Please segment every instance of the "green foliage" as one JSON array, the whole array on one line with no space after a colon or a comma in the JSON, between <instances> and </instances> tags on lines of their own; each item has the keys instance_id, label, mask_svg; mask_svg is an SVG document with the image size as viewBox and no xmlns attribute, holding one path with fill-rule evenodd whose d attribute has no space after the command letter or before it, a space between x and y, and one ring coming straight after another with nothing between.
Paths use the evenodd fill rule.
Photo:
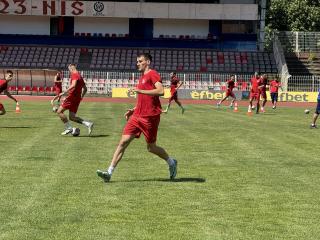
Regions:
<instances>
[{"instance_id":1,"label":"green foliage","mask_svg":"<svg viewBox=\"0 0 320 240\"><path fill-rule=\"evenodd\" d=\"M167 163L148 152L143 137L134 140L126 151L123 159L115 171L111 183L105 184L95 175L96 168L107 168L124 126L123 112L133 104L97 103L82 103L78 115L96 122L92 138L87 136L86 129L81 125L81 137L59 136L64 127L57 115L52 113L50 104L45 102L21 102L22 114L14 114L14 102L5 100L4 104L9 113L0 119L1 150L0 159L0 240L81 240L102 239L125 240L165 240L169 239L186 240L238 239L242 240L319 239L320 187L319 130L310 130L308 126L312 116L303 114L303 108L283 108L280 103L276 112L267 107L267 113L248 117L244 106L237 114L223 107L215 110L212 105L188 105L186 113L182 116L179 107L173 105L168 114L162 116L158 136L158 143L180 162L176 182L167 181L168 175Z\"/></svg>"},{"instance_id":2,"label":"green foliage","mask_svg":"<svg viewBox=\"0 0 320 240\"><path fill-rule=\"evenodd\" d=\"M320 5L319 1L313 0L270 0L268 6L266 23L268 27L282 31L320 31Z\"/></svg>"},{"instance_id":3,"label":"green foliage","mask_svg":"<svg viewBox=\"0 0 320 240\"><path fill-rule=\"evenodd\" d=\"M308 62L312 63L315 59L316 61L316 54L312 52L310 52L308 58Z\"/></svg>"}]
</instances>

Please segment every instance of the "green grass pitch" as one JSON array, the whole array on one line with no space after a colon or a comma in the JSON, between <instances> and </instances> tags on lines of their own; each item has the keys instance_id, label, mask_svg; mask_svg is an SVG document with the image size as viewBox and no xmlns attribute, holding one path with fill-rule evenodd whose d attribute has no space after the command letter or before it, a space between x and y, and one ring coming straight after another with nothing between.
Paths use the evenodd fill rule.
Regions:
<instances>
[{"instance_id":1,"label":"green grass pitch","mask_svg":"<svg viewBox=\"0 0 320 240\"><path fill-rule=\"evenodd\" d=\"M106 184L96 176L96 169L106 168L118 143L125 121L122 114L133 104L97 103L82 103L78 115L95 122L93 137L87 137L87 130L81 126L81 137L61 136L63 125L46 102L21 102L22 114L15 114L13 101L3 101L8 113L0 119L0 240L53 240L124 239L150 240L187 239L194 240L219 239L319 239L320 199L320 179L319 142L320 130L308 128L313 116L304 114L303 108L278 108L275 112L268 108L266 114L247 116L243 107L237 114L226 108L217 109L212 105L187 105L187 112L183 116L175 103L167 115L162 116L157 143L178 160L178 174L175 182L168 181L168 167L164 161L147 152L144 137L134 140L127 150L110 183Z\"/></svg>"}]
</instances>

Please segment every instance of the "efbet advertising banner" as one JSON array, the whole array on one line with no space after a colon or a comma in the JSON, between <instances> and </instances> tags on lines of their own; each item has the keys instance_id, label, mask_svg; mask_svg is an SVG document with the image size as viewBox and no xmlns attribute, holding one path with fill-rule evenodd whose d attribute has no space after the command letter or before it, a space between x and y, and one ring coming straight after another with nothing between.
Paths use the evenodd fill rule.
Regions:
<instances>
[{"instance_id":1,"label":"efbet advertising banner","mask_svg":"<svg viewBox=\"0 0 320 240\"><path fill-rule=\"evenodd\" d=\"M225 91L201 90L179 89L178 92L178 97L181 99L207 100L221 100L225 95ZM317 102L317 98L318 94L317 92L279 92L278 97L278 101L283 102ZM136 98L136 94L128 94L128 88L112 88L112 98ZM236 95L237 100L245 100L249 99L250 91L234 91L235 97ZM165 94L162 98L170 98L170 89L165 89ZM270 94L271 93L267 92L267 100L271 100Z\"/></svg>"}]
</instances>

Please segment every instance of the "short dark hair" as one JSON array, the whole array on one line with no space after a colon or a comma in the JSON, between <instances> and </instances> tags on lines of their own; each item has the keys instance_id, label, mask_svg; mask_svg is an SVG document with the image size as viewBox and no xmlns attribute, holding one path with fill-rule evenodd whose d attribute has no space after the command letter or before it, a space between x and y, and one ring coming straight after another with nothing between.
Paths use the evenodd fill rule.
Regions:
<instances>
[{"instance_id":1,"label":"short dark hair","mask_svg":"<svg viewBox=\"0 0 320 240\"><path fill-rule=\"evenodd\" d=\"M171 72L172 75L176 75L178 73L175 72Z\"/></svg>"},{"instance_id":2,"label":"short dark hair","mask_svg":"<svg viewBox=\"0 0 320 240\"><path fill-rule=\"evenodd\" d=\"M139 53L137 57L144 57L145 59L150 61L151 63L152 59L152 56L148 53L140 53L140 55Z\"/></svg>"},{"instance_id":3,"label":"short dark hair","mask_svg":"<svg viewBox=\"0 0 320 240\"><path fill-rule=\"evenodd\" d=\"M13 75L13 71L9 70L7 70L6 73L9 74Z\"/></svg>"}]
</instances>

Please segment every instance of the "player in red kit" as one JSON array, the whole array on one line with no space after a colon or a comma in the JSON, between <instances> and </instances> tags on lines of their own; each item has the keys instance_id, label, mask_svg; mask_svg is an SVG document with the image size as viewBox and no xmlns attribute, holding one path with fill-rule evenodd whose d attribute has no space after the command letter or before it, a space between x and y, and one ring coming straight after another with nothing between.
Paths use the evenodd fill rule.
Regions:
<instances>
[{"instance_id":1,"label":"player in red kit","mask_svg":"<svg viewBox=\"0 0 320 240\"><path fill-rule=\"evenodd\" d=\"M55 96L51 101L51 104L53 108L53 111L56 112L58 108L59 107L56 107L60 105L60 100L61 98L60 93L62 93L62 82L61 73L60 71L58 72L57 73L54 78L54 82ZM57 101L57 106L55 106L54 102L56 99Z\"/></svg>"},{"instance_id":2,"label":"player in red kit","mask_svg":"<svg viewBox=\"0 0 320 240\"><path fill-rule=\"evenodd\" d=\"M12 96L8 91L8 84L13 78L13 72L11 70L7 70L5 75L5 79L0 79L0 95L3 92L5 94L10 98L16 102L17 105L18 103L17 99ZM0 101L0 115L4 115L6 112L6 111L3 104Z\"/></svg>"},{"instance_id":3,"label":"player in red kit","mask_svg":"<svg viewBox=\"0 0 320 240\"><path fill-rule=\"evenodd\" d=\"M161 106L159 96L164 96L164 90L160 76L156 71L151 69L150 66L152 58L148 53L138 55L137 60L137 68L142 74L136 87L130 91L137 94L137 102L136 107L127 111L125 115L127 122L123 130L122 136L113 156L110 166L106 171L97 170L97 175L102 178L105 182L109 182L114 170L119 162L121 160L126 149L134 138L139 138L142 132L147 143L147 147L148 151L158 156L166 161L169 166L169 173L170 179L174 179L177 173L177 161L169 156L165 150L156 144L158 128L160 122Z\"/></svg>"},{"instance_id":4,"label":"player in red kit","mask_svg":"<svg viewBox=\"0 0 320 240\"><path fill-rule=\"evenodd\" d=\"M71 64L68 66L71 76L70 87L66 91L59 94L58 96L61 97L66 94L68 94L67 96L57 111L57 113L62 121L65 125L65 130L60 134L65 135L72 133L72 127L68 119L64 113L67 110L69 110L69 120L82 124L88 128L89 135L91 134L93 127L93 122L87 121L82 119L76 115L79 106L82 99L87 92L87 88L83 79L79 72L77 70L75 64Z\"/></svg>"},{"instance_id":5,"label":"player in red kit","mask_svg":"<svg viewBox=\"0 0 320 240\"><path fill-rule=\"evenodd\" d=\"M260 79L260 85L259 87L260 91L260 95L262 102L261 108L261 112L265 113L263 112L265 112L264 106L265 107L267 100L267 96L266 92L267 88L267 75L265 74L263 74Z\"/></svg>"},{"instance_id":6,"label":"player in red kit","mask_svg":"<svg viewBox=\"0 0 320 240\"><path fill-rule=\"evenodd\" d=\"M174 100L178 105L181 109L183 114L185 110L182 105L180 101L178 99L178 93L177 91L181 86L183 84L176 75L176 74L177 73L174 72L170 73L171 82L170 85L170 89L171 97L169 98L169 102L167 108L162 112L167 113L170 107L172 101Z\"/></svg>"},{"instance_id":7,"label":"player in red kit","mask_svg":"<svg viewBox=\"0 0 320 240\"><path fill-rule=\"evenodd\" d=\"M233 107L233 105L236 99L235 93L234 95L233 90L235 86L235 75L231 75L230 80L227 81L227 87L226 91L225 96L222 100L217 103L217 106L220 107L220 106L226 99L230 97L232 98L232 103L231 101L230 107Z\"/></svg>"},{"instance_id":8,"label":"player in red kit","mask_svg":"<svg viewBox=\"0 0 320 240\"><path fill-rule=\"evenodd\" d=\"M278 98L278 90L279 88L283 89L281 87L281 83L279 82L277 76L275 79L270 81L270 93L273 106L273 107L271 108L276 109Z\"/></svg>"},{"instance_id":9,"label":"player in red kit","mask_svg":"<svg viewBox=\"0 0 320 240\"><path fill-rule=\"evenodd\" d=\"M257 72L256 71L254 75L251 79L251 85L249 101L248 113L251 113L253 105L252 106L253 100L256 100L257 102L256 112L257 114L259 113L260 105L260 90L259 88L261 84L261 81L259 76Z\"/></svg>"}]
</instances>

